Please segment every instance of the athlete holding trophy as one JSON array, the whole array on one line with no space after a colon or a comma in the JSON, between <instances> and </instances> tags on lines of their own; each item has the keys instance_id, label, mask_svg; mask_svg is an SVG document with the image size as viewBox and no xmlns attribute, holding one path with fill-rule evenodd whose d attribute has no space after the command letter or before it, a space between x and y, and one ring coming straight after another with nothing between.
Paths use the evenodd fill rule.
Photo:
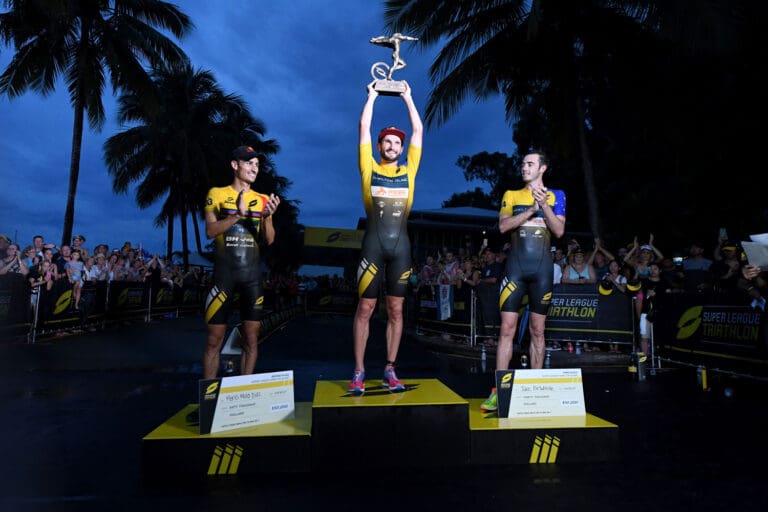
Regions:
<instances>
[{"instance_id":1,"label":"athlete holding trophy","mask_svg":"<svg viewBox=\"0 0 768 512\"><path fill-rule=\"evenodd\" d=\"M381 290L385 290L387 311L386 342L386 358L381 386L391 391L403 391L407 387L396 377L395 366L403 329L403 305L412 268L410 242L407 231L407 219L413 203L415 179L422 152L423 125L413 100L408 82L391 80L393 71L404 67L405 63L399 56L399 45L401 40L415 40L395 33L392 37L373 38L370 42L394 48L392 68L383 63L375 63L372 69L373 81L367 85L368 96L359 119L359 167L363 200L367 218L367 222L357 274L358 303L353 322L354 373L349 385L349 393L361 395L365 392L365 372L364 357L369 335L370 323ZM376 145L378 160L373 155L371 131L374 103L380 94L401 96L406 106L411 126L411 137L406 145L406 132L393 126L386 127L379 132ZM401 165L397 162L405 150L406 162ZM383 73L377 80L375 72Z\"/></svg>"}]
</instances>

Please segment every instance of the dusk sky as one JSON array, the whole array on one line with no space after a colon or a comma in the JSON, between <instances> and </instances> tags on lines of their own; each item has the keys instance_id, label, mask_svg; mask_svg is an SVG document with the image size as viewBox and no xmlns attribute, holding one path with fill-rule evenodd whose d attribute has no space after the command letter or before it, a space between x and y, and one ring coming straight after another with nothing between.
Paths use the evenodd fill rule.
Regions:
<instances>
[{"instance_id":1,"label":"dusk sky","mask_svg":"<svg viewBox=\"0 0 768 512\"><path fill-rule=\"evenodd\" d=\"M357 165L357 125L374 61L391 62L391 49L369 43L371 37L388 34L383 27L383 3L360 0L260 2L213 2L198 0L177 3L197 27L180 43L196 69L210 70L226 93L241 95L249 105L252 113L266 125L265 139L275 139L282 149L273 157L278 174L294 182L285 196L301 201L299 222L308 226L355 228L359 217L364 216ZM0 200L6 206L0 229L24 247L37 233L49 241L59 244L65 210L72 136L73 113L64 82L60 82L55 93L45 98L33 91L12 100L0 96ZM115 122L115 99L107 89L104 99L108 122L100 133L85 130L73 234L85 234L88 248L102 242L118 248L125 241L140 244L151 251L165 253L166 229L153 227L161 203L141 211L135 204L133 192L116 196L102 158L102 145L108 137L122 130ZM414 210L439 208L451 195L483 184L465 182L456 158L484 151L514 153L511 129L505 119L502 97L478 104L471 97L451 120L440 128L427 128L424 140L424 154L417 179ZM416 104L423 116L431 86L427 71L440 48L424 51L405 41L400 52L408 65L394 74L393 78L410 82ZM372 131L374 136L384 126L395 125L410 131L404 103L397 97L379 97L375 107ZM0 46L0 65L4 70L13 55L13 49ZM178 223L174 230L180 240Z\"/></svg>"}]
</instances>

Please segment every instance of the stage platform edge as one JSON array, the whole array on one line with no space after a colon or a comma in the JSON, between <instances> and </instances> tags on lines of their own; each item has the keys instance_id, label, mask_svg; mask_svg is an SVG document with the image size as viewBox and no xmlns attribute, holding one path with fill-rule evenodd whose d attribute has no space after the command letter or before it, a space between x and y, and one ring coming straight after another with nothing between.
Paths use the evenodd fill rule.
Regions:
<instances>
[{"instance_id":1,"label":"stage platform edge","mask_svg":"<svg viewBox=\"0 0 768 512\"><path fill-rule=\"evenodd\" d=\"M484 398L463 398L437 379L405 379L406 391L392 392L380 387L380 380L366 381L367 392L362 396L352 395L347 391L348 381L317 381L313 401L295 403L295 419L201 436L196 425L187 425L185 417L198 406L190 403L144 437L142 445L142 462L144 473L152 477L187 474L210 476L321 471L356 464L374 468L397 467L496 466L504 465L573 463L616 460L620 457L619 426L591 414L573 417L545 417L526 419L498 418L495 413L483 413L479 408Z\"/></svg>"},{"instance_id":2,"label":"stage platform edge","mask_svg":"<svg viewBox=\"0 0 768 512\"><path fill-rule=\"evenodd\" d=\"M618 460L620 456L620 430L618 425L588 413L584 416L541 417L520 419L512 418L499 418L495 413L484 413L480 408L483 398L468 399L469 409L469 426L471 434L471 464L477 465L547 464L560 463L605 461Z\"/></svg>"},{"instance_id":3,"label":"stage platform edge","mask_svg":"<svg viewBox=\"0 0 768 512\"><path fill-rule=\"evenodd\" d=\"M198 407L190 403L143 438L142 447L142 465L144 473L150 477L189 474L204 476L251 474L266 472L307 472L311 470L311 404L307 402L296 402L294 419L217 433L200 435L197 426L186 423L186 416Z\"/></svg>"}]
</instances>

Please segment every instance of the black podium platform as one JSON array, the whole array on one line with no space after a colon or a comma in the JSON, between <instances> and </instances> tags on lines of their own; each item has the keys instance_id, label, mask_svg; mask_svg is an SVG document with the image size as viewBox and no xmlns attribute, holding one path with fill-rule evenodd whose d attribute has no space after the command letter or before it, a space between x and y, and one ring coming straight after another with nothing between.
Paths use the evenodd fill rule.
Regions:
<instances>
[{"instance_id":1,"label":"black podium platform","mask_svg":"<svg viewBox=\"0 0 768 512\"><path fill-rule=\"evenodd\" d=\"M406 391L391 392L384 388L371 387L374 382L368 383L365 395L356 397L347 392L348 381L317 381L312 409L312 430L313 467L317 469L348 466L352 463L370 465L374 467L412 466L421 467L439 467L468 464L469 460L468 402L434 378L406 382Z\"/></svg>"},{"instance_id":2,"label":"black podium platform","mask_svg":"<svg viewBox=\"0 0 768 512\"><path fill-rule=\"evenodd\" d=\"M296 402L295 419L214 434L198 435L196 426L186 424L185 415L196 406L187 406L143 438L143 468L149 474L240 475L267 472L291 472L322 471L354 464L372 468L401 467L492 466L522 464L548 464L615 460L619 455L619 429L617 425L592 415L517 419L498 418L495 413L485 414L478 408L483 399L461 397L437 379L415 379L404 381L407 389L401 392L391 392L367 382L367 392L361 396L348 394L346 381L317 381L312 403Z\"/></svg>"}]
</instances>

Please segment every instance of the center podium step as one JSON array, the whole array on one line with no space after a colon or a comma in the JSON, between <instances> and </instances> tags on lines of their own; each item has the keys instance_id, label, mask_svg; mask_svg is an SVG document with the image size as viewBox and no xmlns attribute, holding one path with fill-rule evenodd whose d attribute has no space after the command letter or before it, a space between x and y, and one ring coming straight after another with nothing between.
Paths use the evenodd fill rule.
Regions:
<instances>
[{"instance_id":1,"label":"center podium step","mask_svg":"<svg viewBox=\"0 0 768 512\"><path fill-rule=\"evenodd\" d=\"M348 381L317 381L312 408L312 466L316 469L347 467L353 464L375 467L439 467L468 464L470 455L470 443L468 402L435 378L405 381L406 391L395 392L379 387L380 381L369 380L366 384L366 393L361 396L350 394L347 389Z\"/></svg>"}]
</instances>

